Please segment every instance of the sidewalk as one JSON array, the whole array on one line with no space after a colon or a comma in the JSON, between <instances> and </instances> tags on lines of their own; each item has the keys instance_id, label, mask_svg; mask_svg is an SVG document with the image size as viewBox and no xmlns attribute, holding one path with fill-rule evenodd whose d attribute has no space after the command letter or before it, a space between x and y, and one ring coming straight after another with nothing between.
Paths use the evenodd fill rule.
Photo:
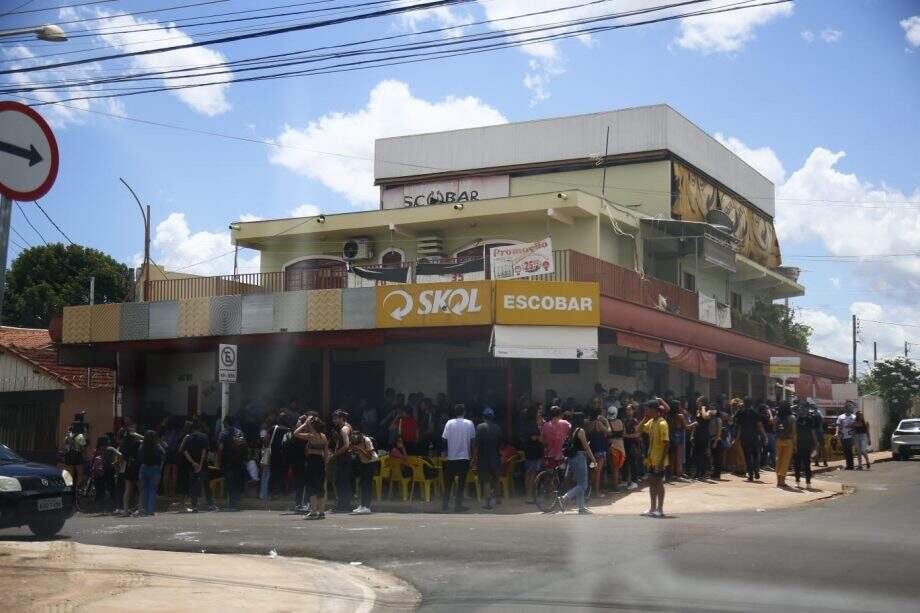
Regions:
<instances>
[{"instance_id":1,"label":"sidewalk","mask_svg":"<svg viewBox=\"0 0 920 613\"><path fill-rule=\"evenodd\" d=\"M92 611L96 613L157 610L164 611L224 612L229 610L265 612L280 611L366 612L374 610L411 611L418 607L421 597L415 589L392 575L361 566L352 566L301 558L296 559L270 556L197 554L125 549L86 545L61 540L49 542L0 542L0 593L4 594L3 609L9 611Z\"/></svg>"},{"instance_id":2,"label":"sidewalk","mask_svg":"<svg viewBox=\"0 0 920 613\"><path fill-rule=\"evenodd\" d=\"M845 466L845 460L841 459L837 460L829 461L827 467L813 467L813 472L816 474L821 474L838 470L842 470ZM870 462L872 464L879 462L886 462L892 460L891 451L877 451L868 453ZM856 463L854 459L854 466Z\"/></svg>"}]
</instances>

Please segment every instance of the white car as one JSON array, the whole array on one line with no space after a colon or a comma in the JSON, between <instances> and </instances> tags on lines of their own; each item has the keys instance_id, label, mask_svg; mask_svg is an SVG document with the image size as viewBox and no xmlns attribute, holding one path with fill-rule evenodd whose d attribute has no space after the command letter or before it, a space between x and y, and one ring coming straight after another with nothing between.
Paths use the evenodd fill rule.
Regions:
<instances>
[{"instance_id":1,"label":"white car","mask_svg":"<svg viewBox=\"0 0 920 613\"><path fill-rule=\"evenodd\" d=\"M920 419L905 419L900 421L897 428L893 433L891 437L891 448L894 459L907 460L913 455L920 455Z\"/></svg>"}]
</instances>

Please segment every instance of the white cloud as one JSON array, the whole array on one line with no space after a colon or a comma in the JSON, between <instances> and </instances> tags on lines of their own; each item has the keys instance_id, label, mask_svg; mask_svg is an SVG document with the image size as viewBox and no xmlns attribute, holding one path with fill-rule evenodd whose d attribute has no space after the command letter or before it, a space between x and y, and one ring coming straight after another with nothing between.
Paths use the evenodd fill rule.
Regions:
<instances>
[{"instance_id":1,"label":"white cloud","mask_svg":"<svg viewBox=\"0 0 920 613\"><path fill-rule=\"evenodd\" d=\"M310 204L302 204L291 210L288 214L292 217L311 217L318 216L321 211L317 206Z\"/></svg>"},{"instance_id":2,"label":"white cloud","mask_svg":"<svg viewBox=\"0 0 920 613\"><path fill-rule=\"evenodd\" d=\"M882 305L874 302L856 301L849 306L849 316L839 317L818 308L798 310L797 319L813 328L809 346L810 352L829 357L848 363L852 363L852 326L851 315L856 314L859 324L857 353L858 373L866 372L868 368L863 359L872 362L873 343L877 343L879 359L903 354L904 341L915 337L909 327L877 322L914 323L920 321L920 310L910 305Z\"/></svg>"},{"instance_id":3,"label":"white cloud","mask_svg":"<svg viewBox=\"0 0 920 613\"><path fill-rule=\"evenodd\" d=\"M211 231L203 230L192 233L184 213L172 212L167 218L156 226L152 243L155 250L154 259L156 263L171 271L176 271L205 276L228 274L233 272L233 247L228 231ZM260 254L241 249L238 264L240 272L258 272L260 265Z\"/></svg>"},{"instance_id":4,"label":"white cloud","mask_svg":"<svg viewBox=\"0 0 920 613\"><path fill-rule=\"evenodd\" d=\"M801 38L808 43L810 43L814 41L815 36L813 32L809 30L805 30L800 33Z\"/></svg>"},{"instance_id":5,"label":"white cloud","mask_svg":"<svg viewBox=\"0 0 920 613\"><path fill-rule=\"evenodd\" d=\"M835 43L842 39L843 33L842 31L829 28L827 28L821 31L820 35L823 41L827 43Z\"/></svg>"},{"instance_id":6,"label":"white cloud","mask_svg":"<svg viewBox=\"0 0 920 613\"><path fill-rule=\"evenodd\" d=\"M106 33L100 34L98 38L117 50L134 52L156 48L165 45L175 46L193 43L193 38L171 23L162 24L154 20L145 20L122 13L108 13L98 9L95 14L105 20L92 22L93 28L104 29ZM226 96L231 76L229 72L219 74L211 74L207 76L179 78L163 82L169 86L179 86L207 82L221 82L215 85L175 90L173 94L197 112L210 116L222 114L232 108ZM192 66L202 66L204 72L215 72L224 69L225 57L220 53L206 47L195 47L162 53L131 57L132 66L136 69L146 71L161 70L165 67L177 68Z\"/></svg>"},{"instance_id":7,"label":"white cloud","mask_svg":"<svg viewBox=\"0 0 920 613\"><path fill-rule=\"evenodd\" d=\"M831 284L834 288L840 288L841 286L841 280L837 277L830 277L829 280Z\"/></svg>"},{"instance_id":8,"label":"white cloud","mask_svg":"<svg viewBox=\"0 0 920 613\"><path fill-rule=\"evenodd\" d=\"M750 148L738 139L733 137L725 137L721 133L717 133L713 136L721 143L747 163L775 184L781 184L785 179L785 170L782 163L772 149L768 147Z\"/></svg>"},{"instance_id":9,"label":"white cloud","mask_svg":"<svg viewBox=\"0 0 920 613\"><path fill-rule=\"evenodd\" d=\"M311 178L342 194L354 205L363 208L373 208L379 203L379 192L373 184L373 155L374 139L407 134L455 129L505 123L506 119L500 112L477 98L449 96L438 101L430 101L415 97L406 83L388 79L374 87L365 106L353 112L334 112L312 121L303 129L286 125L274 141L283 146L272 153L270 160L297 173ZM325 155L321 152L335 152L339 155Z\"/></svg>"},{"instance_id":10,"label":"white cloud","mask_svg":"<svg viewBox=\"0 0 920 613\"><path fill-rule=\"evenodd\" d=\"M261 216L250 213L246 213L239 216L239 221L244 222L252 222L259 221L263 219Z\"/></svg>"},{"instance_id":11,"label":"white cloud","mask_svg":"<svg viewBox=\"0 0 920 613\"><path fill-rule=\"evenodd\" d=\"M905 38L908 44L913 47L920 47L920 15L916 15L902 20L899 23L905 33Z\"/></svg>"},{"instance_id":12,"label":"white cloud","mask_svg":"<svg viewBox=\"0 0 920 613\"><path fill-rule=\"evenodd\" d=\"M683 19L680 21L681 35L676 42L682 47L692 50L706 52L734 52L739 50L754 38L755 29L781 17L789 17L794 11L791 3L783 4L757 7L734 11Z\"/></svg>"},{"instance_id":13,"label":"white cloud","mask_svg":"<svg viewBox=\"0 0 920 613\"><path fill-rule=\"evenodd\" d=\"M438 28L451 28L445 32L445 36L453 38L459 36L463 33L463 27L474 21L473 15L466 13L460 13L447 6L441 6L432 9L413 11L400 14L399 18L402 24L411 31L416 32L429 22ZM398 4L414 4L414 0L404 0Z\"/></svg>"}]
</instances>

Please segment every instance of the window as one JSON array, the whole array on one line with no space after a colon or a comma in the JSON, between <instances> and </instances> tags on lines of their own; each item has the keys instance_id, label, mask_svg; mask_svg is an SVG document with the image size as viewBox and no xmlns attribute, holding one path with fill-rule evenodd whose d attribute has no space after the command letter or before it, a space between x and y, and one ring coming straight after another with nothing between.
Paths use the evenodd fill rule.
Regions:
<instances>
[{"instance_id":1,"label":"window","mask_svg":"<svg viewBox=\"0 0 920 613\"><path fill-rule=\"evenodd\" d=\"M633 368L632 361L627 357L610 355L608 358L608 373L610 374L627 377L633 376Z\"/></svg>"},{"instance_id":2,"label":"window","mask_svg":"<svg viewBox=\"0 0 920 613\"><path fill-rule=\"evenodd\" d=\"M579 360L575 359L550 359L550 374L575 374L579 373Z\"/></svg>"},{"instance_id":3,"label":"window","mask_svg":"<svg viewBox=\"0 0 920 613\"><path fill-rule=\"evenodd\" d=\"M291 263L284 268L284 291L320 289L331 289L345 287L347 270L345 263L340 260L321 258L308 258Z\"/></svg>"},{"instance_id":4,"label":"window","mask_svg":"<svg viewBox=\"0 0 920 613\"><path fill-rule=\"evenodd\" d=\"M389 250L381 255L381 265L388 267L398 267L402 264L403 256L399 251L393 250Z\"/></svg>"},{"instance_id":5,"label":"window","mask_svg":"<svg viewBox=\"0 0 920 613\"><path fill-rule=\"evenodd\" d=\"M732 310L741 312L743 304L741 294L732 291L731 296L731 306Z\"/></svg>"},{"instance_id":6,"label":"window","mask_svg":"<svg viewBox=\"0 0 920 613\"><path fill-rule=\"evenodd\" d=\"M684 289L691 291L696 291L696 284L695 275L691 273L685 272L683 274L683 285Z\"/></svg>"}]
</instances>

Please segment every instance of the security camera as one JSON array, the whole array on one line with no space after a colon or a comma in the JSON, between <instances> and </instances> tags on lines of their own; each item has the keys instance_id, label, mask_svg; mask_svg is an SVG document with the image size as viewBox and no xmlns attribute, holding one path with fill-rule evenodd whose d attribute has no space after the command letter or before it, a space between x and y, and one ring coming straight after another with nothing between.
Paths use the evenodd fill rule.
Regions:
<instances>
[{"instance_id":1,"label":"security camera","mask_svg":"<svg viewBox=\"0 0 920 613\"><path fill-rule=\"evenodd\" d=\"M326 219L325 215L323 213L316 218L316 222L321 224L325 223Z\"/></svg>"},{"instance_id":2,"label":"security camera","mask_svg":"<svg viewBox=\"0 0 920 613\"><path fill-rule=\"evenodd\" d=\"M453 205L453 209L457 211L462 211L464 207L464 204L462 203L456 203Z\"/></svg>"},{"instance_id":3,"label":"security camera","mask_svg":"<svg viewBox=\"0 0 920 613\"><path fill-rule=\"evenodd\" d=\"M562 192L560 192L556 194L557 199L563 200L567 200L568 198L567 194Z\"/></svg>"}]
</instances>

